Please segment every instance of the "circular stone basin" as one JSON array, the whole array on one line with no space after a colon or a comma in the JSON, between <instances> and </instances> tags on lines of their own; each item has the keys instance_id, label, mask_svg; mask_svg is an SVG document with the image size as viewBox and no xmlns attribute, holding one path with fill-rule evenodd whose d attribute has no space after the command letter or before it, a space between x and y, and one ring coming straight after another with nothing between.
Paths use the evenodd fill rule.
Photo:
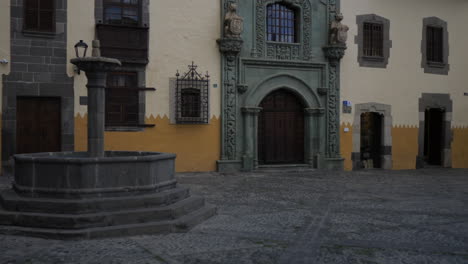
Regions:
<instances>
[{"instance_id":1,"label":"circular stone basin","mask_svg":"<svg viewBox=\"0 0 468 264\"><path fill-rule=\"evenodd\" d=\"M156 192L176 187L177 183L175 177L175 154L152 152L110 152L105 153L105 157L90 157L87 152L71 152L49 153L21 154L14 156L15 164L15 179L13 186L17 193L27 196L39 197L38 196L60 198L98 197L117 196L150 192Z\"/></svg>"}]
</instances>

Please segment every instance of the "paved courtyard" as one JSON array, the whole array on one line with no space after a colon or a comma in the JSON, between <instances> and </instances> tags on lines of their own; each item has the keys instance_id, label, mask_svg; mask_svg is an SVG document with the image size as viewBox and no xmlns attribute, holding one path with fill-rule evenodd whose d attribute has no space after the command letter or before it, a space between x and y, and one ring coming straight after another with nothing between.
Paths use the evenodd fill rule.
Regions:
<instances>
[{"instance_id":1,"label":"paved courtyard","mask_svg":"<svg viewBox=\"0 0 468 264\"><path fill-rule=\"evenodd\" d=\"M284 174L266 173L223 175L212 173L180 174L178 178L180 183L191 187L193 193L205 195L207 202L218 206L218 214L189 232L165 235L156 235L85 241L60 241L0 235L0 263L68 263L158 263L208 263L253 263L258 264L289 263L386 263L391 264L468 263L468 170L431 169L414 171L386 171L374 170L359 172L341 172L319 171ZM3 177L0 181L0 185L6 186L7 179Z\"/></svg>"}]
</instances>

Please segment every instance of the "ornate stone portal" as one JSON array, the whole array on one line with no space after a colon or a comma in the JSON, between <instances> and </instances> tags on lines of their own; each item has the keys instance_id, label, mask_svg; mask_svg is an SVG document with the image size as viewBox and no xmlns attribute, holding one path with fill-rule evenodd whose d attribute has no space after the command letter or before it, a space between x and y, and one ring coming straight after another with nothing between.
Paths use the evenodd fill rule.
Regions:
<instances>
[{"instance_id":1,"label":"ornate stone portal","mask_svg":"<svg viewBox=\"0 0 468 264\"><path fill-rule=\"evenodd\" d=\"M88 152L42 153L15 155L15 176L12 189L0 190L0 233L38 236L57 239L84 239L102 237L174 232L186 230L216 213L216 208L204 204L204 198L191 196L188 189L177 185L175 177L175 155L155 152L104 152L104 119L106 78L108 71L112 71L120 62L115 59L100 57L98 41L94 42L93 57L76 58L71 60L80 70L85 71L88 79Z\"/></svg>"},{"instance_id":2,"label":"ornate stone portal","mask_svg":"<svg viewBox=\"0 0 468 264\"><path fill-rule=\"evenodd\" d=\"M240 4L235 0L223 0L225 22L222 37L218 42L222 55L222 154L218 164L218 171L254 170L259 167L257 150L258 142L258 116L263 112L259 106L263 98L277 89L286 89L297 95L304 103L304 133L304 166L315 168L343 169L343 160L340 155L339 135L340 113L339 65L346 49L346 44L348 27L341 23L342 16L338 14L339 0L257 0ZM275 42L267 40L267 11L270 4L280 4L293 11L297 16L297 42Z\"/></svg>"}]
</instances>

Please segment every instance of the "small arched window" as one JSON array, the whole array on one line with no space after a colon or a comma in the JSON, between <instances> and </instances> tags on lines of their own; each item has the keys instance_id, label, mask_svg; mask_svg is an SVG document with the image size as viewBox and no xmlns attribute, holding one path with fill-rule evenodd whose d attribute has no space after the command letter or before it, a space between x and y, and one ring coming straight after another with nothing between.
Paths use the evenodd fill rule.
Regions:
<instances>
[{"instance_id":1,"label":"small arched window","mask_svg":"<svg viewBox=\"0 0 468 264\"><path fill-rule=\"evenodd\" d=\"M298 42L297 17L296 11L292 8L280 3L275 3L267 6L267 40L270 41L279 42L294 43Z\"/></svg>"}]
</instances>

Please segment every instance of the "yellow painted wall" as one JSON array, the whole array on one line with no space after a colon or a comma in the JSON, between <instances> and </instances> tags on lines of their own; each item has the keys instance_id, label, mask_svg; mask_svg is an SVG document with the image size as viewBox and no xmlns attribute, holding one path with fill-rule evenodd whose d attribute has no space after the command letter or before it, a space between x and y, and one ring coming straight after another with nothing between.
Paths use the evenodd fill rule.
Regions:
<instances>
[{"instance_id":1,"label":"yellow painted wall","mask_svg":"<svg viewBox=\"0 0 468 264\"><path fill-rule=\"evenodd\" d=\"M351 156L353 147L352 141L352 137L353 129L351 124L349 123L344 124L343 122L340 127L340 149L342 157L345 159L344 164L344 169L348 171L350 171L353 169ZM349 132L344 132L345 128L349 128Z\"/></svg>"},{"instance_id":2,"label":"yellow painted wall","mask_svg":"<svg viewBox=\"0 0 468 264\"><path fill-rule=\"evenodd\" d=\"M466 128L455 128L451 131L453 131L453 136L454 136L452 144L452 167L455 168L468 168L468 128L464 127Z\"/></svg>"},{"instance_id":3,"label":"yellow painted wall","mask_svg":"<svg viewBox=\"0 0 468 264\"><path fill-rule=\"evenodd\" d=\"M418 135L419 131L418 127L412 126L402 125L404 126L394 126L392 129L393 147L392 149L393 169L397 170L410 169L416 169L416 158L418 154Z\"/></svg>"},{"instance_id":4,"label":"yellow painted wall","mask_svg":"<svg viewBox=\"0 0 468 264\"><path fill-rule=\"evenodd\" d=\"M116 151L122 150L139 151L152 151L173 153L177 154L176 165L177 172L196 171L216 171L216 160L218 160L220 155L220 120L217 118L212 118L209 125L171 125L167 117L147 118L146 123L157 124L155 128L147 128L142 132L105 132L105 149ZM75 140L76 150L81 151L86 151L87 147L87 116L83 117L79 114L75 119Z\"/></svg>"}]
</instances>

